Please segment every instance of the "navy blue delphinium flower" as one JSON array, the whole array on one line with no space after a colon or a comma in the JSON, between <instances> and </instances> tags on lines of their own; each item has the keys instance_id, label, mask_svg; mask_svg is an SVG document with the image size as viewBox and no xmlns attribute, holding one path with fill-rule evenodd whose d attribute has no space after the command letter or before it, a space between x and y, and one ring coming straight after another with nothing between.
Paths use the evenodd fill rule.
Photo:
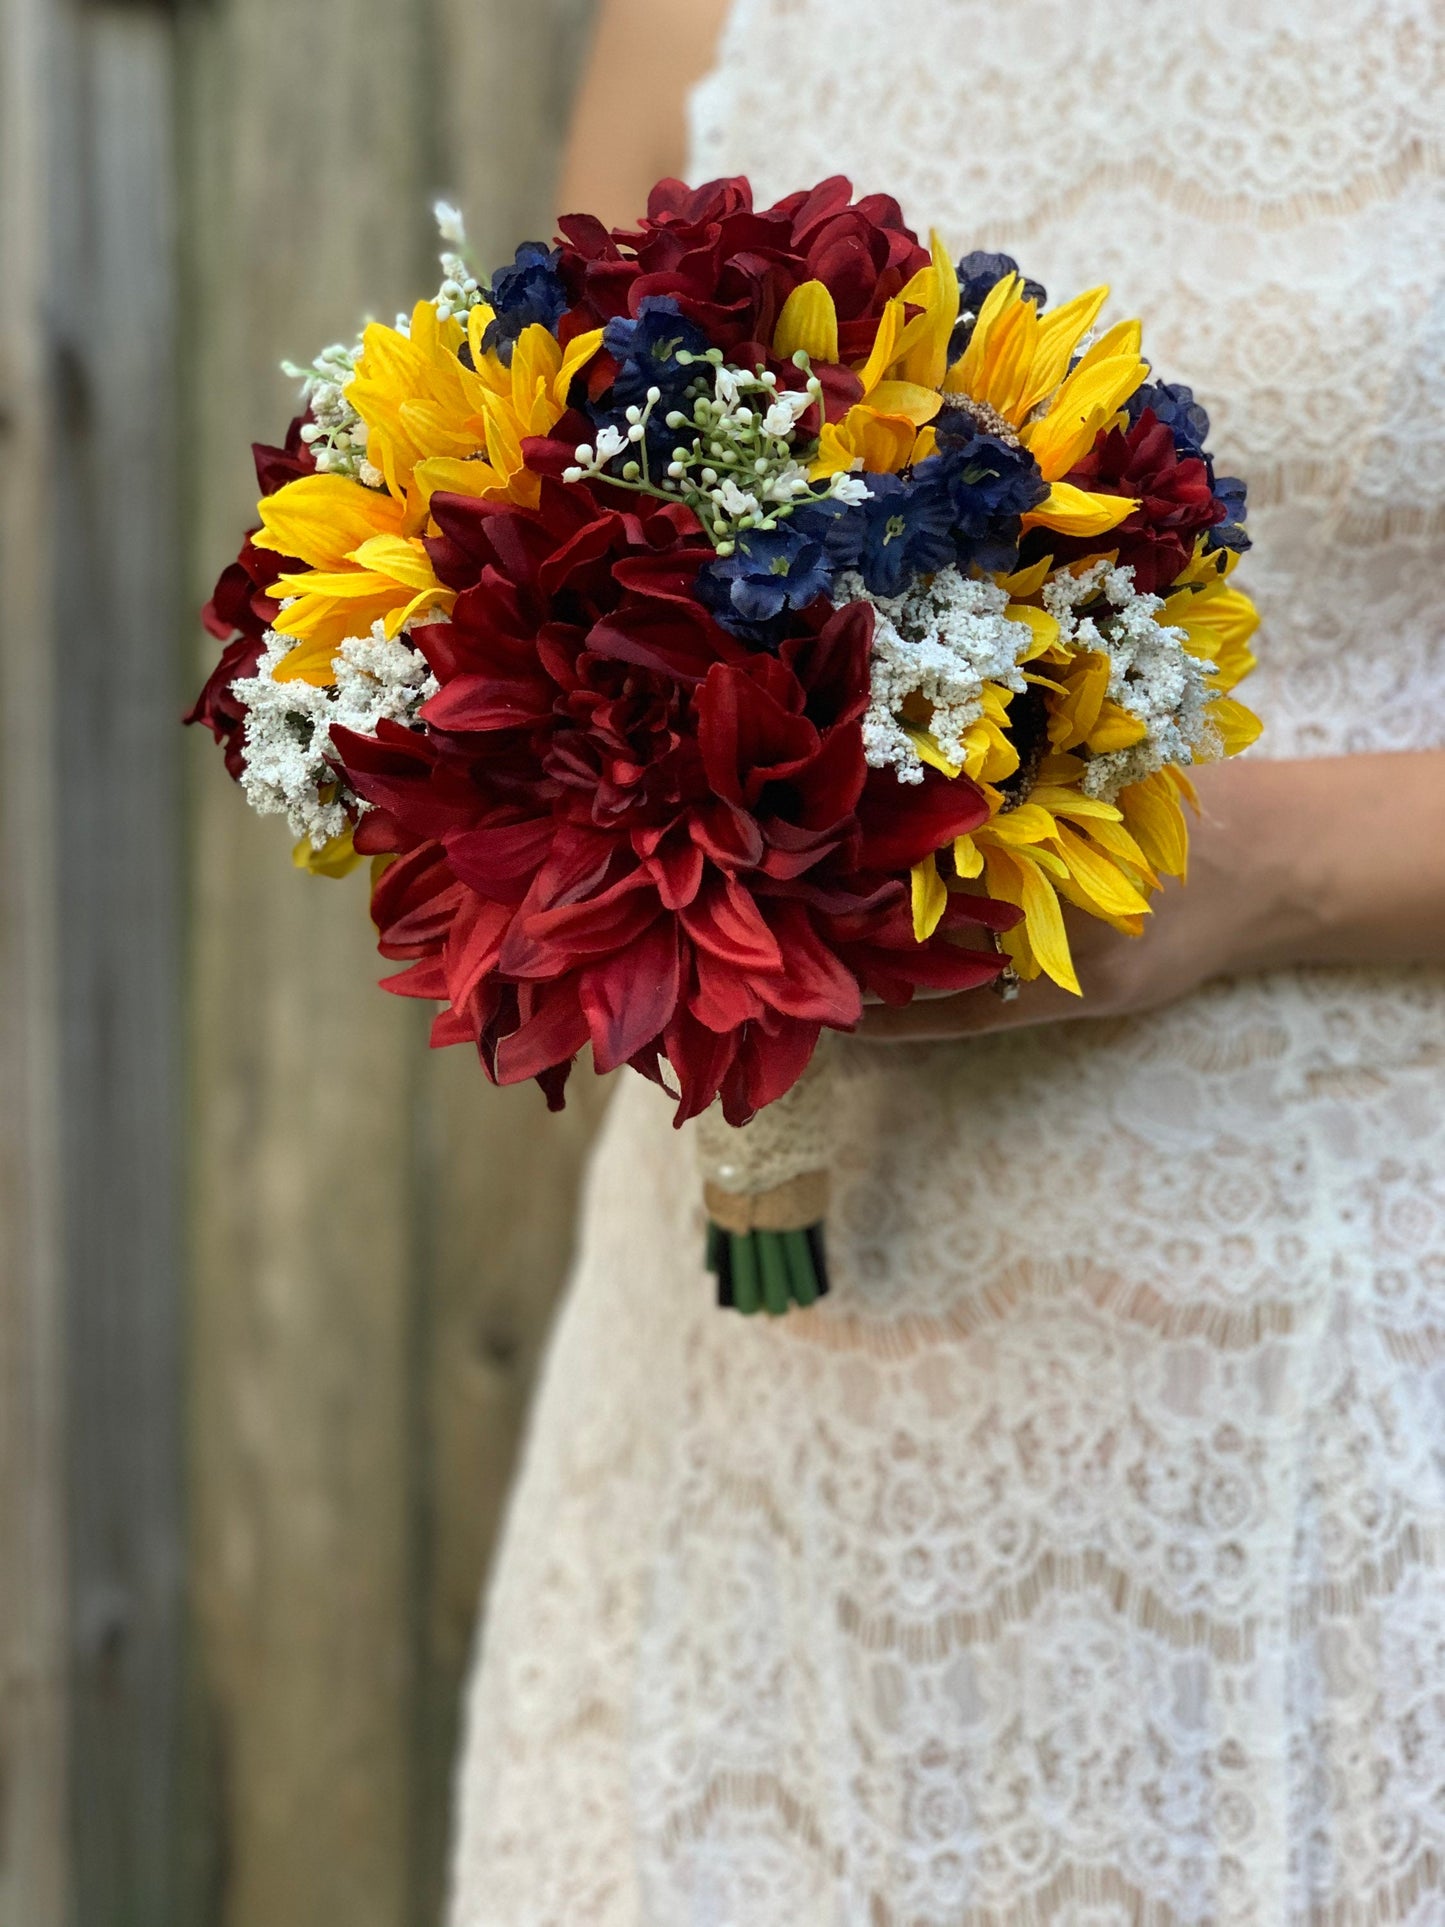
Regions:
<instances>
[{"instance_id":1,"label":"navy blue delphinium flower","mask_svg":"<svg viewBox=\"0 0 1445 1927\"><path fill-rule=\"evenodd\" d=\"M1207 458L1205 446L1210 428L1208 413L1187 385L1162 382L1150 382L1142 385L1127 402L1126 409L1131 427L1146 408L1152 408L1157 419L1170 428L1177 454L1182 457Z\"/></svg>"},{"instance_id":2,"label":"navy blue delphinium flower","mask_svg":"<svg viewBox=\"0 0 1445 1927\"><path fill-rule=\"evenodd\" d=\"M695 357L704 355L711 344L702 329L684 315L673 297L644 297L635 317L616 316L605 325L603 347L619 366L609 394L615 408L644 404L649 387L656 385L662 391L664 407L676 406L699 369L678 364L678 352L685 351Z\"/></svg>"},{"instance_id":3,"label":"navy blue delphinium flower","mask_svg":"<svg viewBox=\"0 0 1445 1927\"><path fill-rule=\"evenodd\" d=\"M906 475L869 474L861 478L869 490L867 501L849 508L834 502L803 506L791 520L821 542L833 570L857 569L870 593L885 597L901 595L916 578L952 565L1004 571L1015 565L1023 515L1049 492L1030 453L978 430L968 417L948 411L938 424L938 451Z\"/></svg>"},{"instance_id":4,"label":"navy blue delphinium flower","mask_svg":"<svg viewBox=\"0 0 1445 1927\"><path fill-rule=\"evenodd\" d=\"M783 520L775 530L746 530L737 535L733 554L707 563L696 578L699 597L724 627L746 639L771 648L781 636L789 613L800 611L831 590L834 571L820 539L822 529L795 525L792 518Z\"/></svg>"},{"instance_id":5,"label":"navy blue delphinium flower","mask_svg":"<svg viewBox=\"0 0 1445 1927\"><path fill-rule=\"evenodd\" d=\"M789 527L804 534L821 546L830 568L834 571L857 568L862 538L862 509L830 495L805 501L794 510L789 520Z\"/></svg>"},{"instance_id":6,"label":"navy blue delphinium flower","mask_svg":"<svg viewBox=\"0 0 1445 1927\"><path fill-rule=\"evenodd\" d=\"M1226 519L1209 529L1206 536L1206 549L1228 549L1241 553L1251 547L1251 539L1243 526L1247 512L1247 492L1245 482L1239 478L1226 476L1214 477L1211 462L1210 469L1214 498L1223 503L1227 511Z\"/></svg>"},{"instance_id":7,"label":"navy blue delphinium flower","mask_svg":"<svg viewBox=\"0 0 1445 1927\"><path fill-rule=\"evenodd\" d=\"M1241 552L1252 546L1243 525L1246 515L1246 484L1236 477L1216 476L1213 459L1205 444L1211 428L1208 413L1186 384L1158 382L1143 384L1125 406L1132 426L1147 407L1152 409L1157 419L1169 427L1179 459L1197 458L1205 463L1212 494L1227 507L1226 519L1210 528L1206 536L1206 549L1226 548Z\"/></svg>"},{"instance_id":8,"label":"navy blue delphinium flower","mask_svg":"<svg viewBox=\"0 0 1445 1927\"><path fill-rule=\"evenodd\" d=\"M510 366L516 340L527 326L539 323L554 333L568 303L557 265L560 253L536 242L526 242L517 248L513 263L495 272L488 299L495 312L483 335L483 351L496 351L505 365Z\"/></svg>"},{"instance_id":9,"label":"navy blue delphinium flower","mask_svg":"<svg viewBox=\"0 0 1445 1927\"><path fill-rule=\"evenodd\" d=\"M680 434L666 427L665 418L669 411L686 408L686 389L700 372L709 374L712 370L678 362L681 351L700 358L711 344L702 329L684 315L673 297L645 297L639 304L638 315L613 317L604 328L603 349L617 363L617 372L609 389L588 411L599 426L612 422L620 425L628 406L645 407L649 389L656 386L662 395L649 420L646 442L648 459L654 477L664 474ZM681 439L691 440L690 430Z\"/></svg>"},{"instance_id":10,"label":"navy blue delphinium flower","mask_svg":"<svg viewBox=\"0 0 1445 1927\"><path fill-rule=\"evenodd\" d=\"M889 598L901 595L916 577L937 572L955 559L953 529L955 514L949 478L945 466L932 457L907 477L891 474L869 474L865 478L870 497L839 520L839 540L856 545L856 555L850 558L871 594Z\"/></svg>"},{"instance_id":11,"label":"navy blue delphinium flower","mask_svg":"<svg viewBox=\"0 0 1445 1927\"><path fill-rule=\"evenodd\" d=\"M1049 491L1030 452L978 429L965 411L946 411L937 425L938 451L914 472L921 478L936 467L948 491L953 516L954 558L961 568L975 566L986 571L1008 571L1015 566L1021 534L1021 516L1038 505Z\"/></svg>"},{"instance_id":12,"label":"navy blue delphinium flower","mask_svg":"<svg viewBox=\"0 0 1445 1927\"><path fill-rule=\"evenodd\" d=\"M960 315L949 344L948 360L951 365L965 350L971 337L976 316L992 288L1008 275L1020 273L1017 261L1007 254L975 250L964 256L956 266L960 289ZM1035 301L1041 311L1047 298L1045 287L1033 280L1024 276L1023 297Z\"/></svg>"}]
</instances>

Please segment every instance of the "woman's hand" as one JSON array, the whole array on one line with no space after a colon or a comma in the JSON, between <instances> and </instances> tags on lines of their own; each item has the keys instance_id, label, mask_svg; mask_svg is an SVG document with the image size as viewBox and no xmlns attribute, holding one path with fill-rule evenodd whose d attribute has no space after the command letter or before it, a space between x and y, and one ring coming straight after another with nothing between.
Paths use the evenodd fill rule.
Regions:
<instances>
[{"instance_id":1,"label":"woman's hand","mask_svg":"<svg viewBox=\"0 0 1445 1927\"><path fill-rule=\"evenodd\" d=\"M1215 976L1314 963L1445 961L1445 750L1276 762L1247 758L1194 771L1201 813L1192 824L1188 885L1167 882L1141 939L1130 938L1091 918L1069 914L1069 933L1083 994L1075 997L1044 979L1024 985L1012 1002L985 990L866 1012L858 1035L877 1042L931 1041L1065 1019L1116 1016L1166 1004Z\"/></svg>"}]
</instances>

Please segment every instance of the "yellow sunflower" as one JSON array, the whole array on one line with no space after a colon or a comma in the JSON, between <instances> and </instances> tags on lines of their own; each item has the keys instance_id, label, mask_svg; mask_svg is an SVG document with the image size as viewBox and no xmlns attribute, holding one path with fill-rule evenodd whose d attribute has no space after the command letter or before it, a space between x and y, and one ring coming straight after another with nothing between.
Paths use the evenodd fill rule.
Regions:
<instances>
[{"instance_id":1,"label":"yellow sunflower","mask_svg":"<svg viewBox=\"0 0 1445 1927\"><path fill-rule=\"evenodd\" d=\"M1185 771L1168 766L1121 790L1112 803L1087 795L1082 787L1088 757L1131 746L1147 733L1139 719L1108 698L1108 659L1094 651L1070 651L1060 642L1057 622L1036 604L1010 603L1008 617L1031 624L1033 639L1019 658L1026 682L1044 690L1047 744L1023 800L1015 801L1003 787L1020 767L1019 751L1009 732L1010 689L986 684L981 715L964 735L965 761L955 766L942 757L921 715L909 731L921 757L950 776L966 773L980 784L992 811L987 822L951 848L951 872L963 886L980 880L989 895L1020 907L1023 920L1001 940L1020 976L1029 981L1043 973L1077 995L1079 988L1061 910L1066 902L1130 935L1138 935L1163 876L1185 876L1189 843L1183 805L1195 796ZM1209 714L1217 754L1233 755L1257 738L1258 718L1229 693L1255 664L1248 643L1259 622L1252 602L1228 583L1238 558L1228 551L1206 553L1201 539L1192 560L1158 613L1158 621L1182 629L1189 652L1215 665ZM932 934L943 914L949 886L933 858L913 871L914 929L921 940ZM1013 596L1038 594L1048 571L1045 563L1000 581Z\"/></svg>"},{"instance_id":2,"label":"yellow sunflower","mask_svg":"<svg viewBox=\"0 0 1445 1927\"><path fill-rule=\"evenodd\" d=\"M311 474L295 480L259 503L262 526L254 545L299 559L306 567L280 577L272 593L289 602L276 619L276 629L301 643L275 668L275 681L302 680L322 687L333 681L332 660L344 639L368 634L378 619L393 636L408 619L434 607L449 613L455 598L437 579L420 537L402 533L407 519L407 502L341 475Z\"/></svg>"},{"instance_id":3,"label":"yellow sunflower","mask_svg":"<svg viewBox=\"0 0 1445 1927\"><path fill-rule=\"evenodd\" d=\"M1069 368L1080 342L1096 320L1110 291L1105 286L1090 290L1041 317L1035 302L1024 297L1022 277L1012 273L998 282L984 300L964 355L946 373L946 387L992 410L1032 454L1051 490L1044 502L1025 518L1025 527L1042 526L1070 535L1101 535L1116 526L1138 505L1132 499L1083 491L1063 480L1146 377L1147 367L1140 354L1140 322L1127 320L1108 330Z\"/></svg>"},{"instance_id":4,"label":"yellow sunflower","mask_svg":"<svg viewBox=\"0 0 1445 1927\"><path fill-rule=\"evenodd\" d=\"M275 593L288 601L275 627L302 643L276 668L275 679L330 684L335 653L346 638L366 634L378 619L392 636L408 621L433 610L449 613L456 597L437 580L424 544L432 494L444 491L536 504L540 482L523 463L522 440L548 432L564 413L571 380L601 345L601 330L578 337L564 349L540 324L527 327L516 342L510 366L480 345L493 310L478 305L466 320L440 316L429 300L414 309L408 332L378 323L368 325L347 397L368 429L367 460L384 488L336 474L303 476L259 503L262 528L255 544L298 559L306 566L279 578Z\"/></svg>"}]
</instances>

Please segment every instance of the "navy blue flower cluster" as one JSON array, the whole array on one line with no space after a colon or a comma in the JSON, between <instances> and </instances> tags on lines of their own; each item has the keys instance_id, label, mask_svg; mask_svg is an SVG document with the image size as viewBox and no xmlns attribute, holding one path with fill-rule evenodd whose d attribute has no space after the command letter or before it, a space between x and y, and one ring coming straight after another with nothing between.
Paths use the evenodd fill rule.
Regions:
<instances>
[{"instance_id":1,"label":"navy blue flower cluster","mask_svg":"<svg viewBox=\"0 0 1445 1927\"><path fill-rule=\"evenodd\" d=\"M602 349L617 364L614 378L602 397L587 406L595 425L623 424L628 406L644 407L650 388L657 387L661 396L648 421L645 439L649 464L654 477L665 472L677 435L665 425L668 412L686 409L688 388L698 373L696 366L679 360L680 353L701 359L711 344L699 325L683 316L674 297L643 297L635 317L614 317L605 324Z\"/></svg>"},{"instance_id":2,"label":"navy blue flower cluster","mask_svg":"<svg viewBox=\"0 0 1445 1927\"><path fill-rule=\"evenodd\" d=\"M904 473L871 473L858 477L867 492L863 500L806 499L775 514L775 526L745 529L698 573L697 595L725 627L757 646L774 647L798 613L832 592L837 574L854 570L874 596L897 597L916 579L950 566L1002 573L1018 565L1022 517L1044 500L1049 489L1027 449L982 429L966 410L946 407L936 423L936 452ZM689 393L710 339L670 295L642 298L635 313L610 317L602 335L606 386L579 379L573 398L597 428L625 427L628 409L645 411L645 457L654 480L667 473L677 438L666 417L690 411ZM1208 534L1210 547L1246 548L1244 483L1216 475L1206 447L1209 417L1187 386L1150 382L1127 405L1131 425L1147 406L1170 429L1178 455L1204 461L1212 492L1228 513ZM537 320L554 330L567 305L554 252L528 243L494 279L490 298L497 313L484 338L507 359L522 328ZM963 353L988 292L1004 277L1021 272L1011 255L974 250L957 263L961 314L948 346L950 363ZM1023 276L1023 296L1044 307L1047 290ZM654 388L660 400L645 408Z\"/></svg>"},{"instance_id":3,"label":"navy blue flower cluster","mask_svg":"<svg viewBox=\"0 0 1445 1927\"><path fill-rule=\"evenodd\" d=\"M1018 262L1008 254L975 250L964 256L956 265L960 291L960 313L949 342L948 357L950 365L963 355L971 338L979 310L995 285L1009 275L1021 273ZM1023 299L1034 301L1041 312L1048 298L1043 284L1023 275Z\"/></svg>"},{"instance_id":4,"label":"navy blue flower cluster","mask_svg":"<svg viewBox=\"0 0 1445 1927\"><path fill-rule=\"evenodd\" d=\"M831 591L836 572L856 570L869 592L886 598L902 594L914 579L950 566L1005 572L1017 562L1022 516L1042 501L1049 491L1028 451L979 430L966 413L947 411L937 425L937 452L906 474L866 474L867 500L851 508L832 501L800 507L775 530L739 535L733 555L711 562L700 574L698 593L724 625L756 643L767 644L782 632L789 615ZM965 351L980 307L998 281L1020 269L1007 254L975 251L959 260L960 318L949 343L950 363ZM1047 293L1040 283L1024 278L1024 296L1043 307Z\"/></svg>"},{"instance_id":5,"label":"navy blue flower cluster","mask_svg":"<svg viewBox=\"0 0 1445 1927\"><path fill-rule=\"evenodd\" d=\"M560 250L547 248L542 243L528 242L517 248L512 265L497 270L487 297L495 315L483 334L483 352L496 351L505 366L510 366L516 341L527 325L540 324L555 333L568 304L559 269Z\"/></svg>"},{"instance_id":6,"label":"navy blue flower cluster","mask_svg":"<svg viewBox=\"0 0 1445 1927\"><path fill-rule=\"evenodd\" d=\"M869 495L856 506L833 501L803 505L773 531L748 531L738 537L733 555L710 562L699 575L698 594L724 625L757 644L771 643L789 615L831 591L835 574L855 570L870 593L886 598L902 594L913 580L951 566L1006 571L1017 561L1022 516L1042 501L1049 490L1029 452L979 430L965 414L948 411L938 426L938 450L906 474L879 473L862 476Z\"/></svg>"}]
</instances>

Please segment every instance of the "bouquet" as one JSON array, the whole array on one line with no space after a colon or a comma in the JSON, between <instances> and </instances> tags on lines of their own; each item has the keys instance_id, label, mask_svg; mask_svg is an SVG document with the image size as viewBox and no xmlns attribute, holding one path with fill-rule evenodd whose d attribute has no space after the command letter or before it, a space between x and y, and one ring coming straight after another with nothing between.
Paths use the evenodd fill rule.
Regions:
<instances>
[{"instance_id":1,"label":"bouquet","mask_svg":"<svg viewBox=\"0 0 1445 1927\"><path fill-rule=\"evenodd\" d=\"M260 517L203 615L223 651L188 720L208 724L252 804L288 817L300 867L335 877L370 859L372 912L393 993L437 1002L433 1044L470 1043L496 1083L535 1079L555 1109L584 1046L599 1073L627 1065L668 1089L698 1140L720 1302L778 1313L827 1289L823 1242L833 1096L820 1039L858 1025L864 1006L1048 978L1078 991L1061 904L1138 935L1161 877L1185 875L1190 765L1245 748L1259 724L1229 693L1248 670L1255 611L1230 578L1246 542L1244 485L1214 472L1205 413L1186 386L1152 380L1136 320L1101 328L1102 286L1054 307L1008 256L923 247L893 200L832 179L759 210L745 178L693 188L663 180L635 229L565 216L555 245L528 243L484 285L454 210L440 207L443 279L436 297L295 369L305 406L280 447L256 447Z\"/></svg>"}]
</instances>

